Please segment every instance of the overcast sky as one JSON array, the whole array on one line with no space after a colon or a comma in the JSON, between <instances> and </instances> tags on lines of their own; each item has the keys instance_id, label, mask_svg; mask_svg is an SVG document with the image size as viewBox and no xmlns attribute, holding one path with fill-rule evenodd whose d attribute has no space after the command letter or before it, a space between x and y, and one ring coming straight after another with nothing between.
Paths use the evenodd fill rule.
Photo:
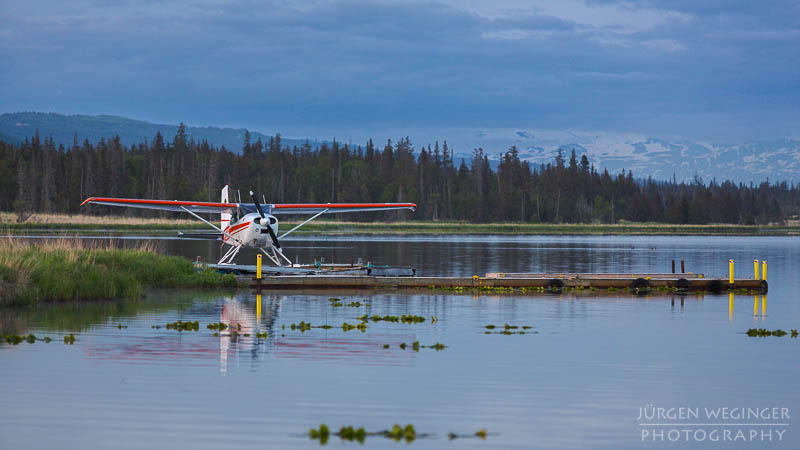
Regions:
<instances>
[{"instance_id":1,"label":"overcast sky","mask_svg":"<svg viewBox=\"0 0 800 450\"><path fill-rule=\"evenodd\" d=\"M758 139L800 135L800 1L662 0L634 2L557 0L552 2L504 0L484 1L302 1L1 0L0 9L0 113L28 110L89 114L111 114L158 122L240 126L270 133L316 133L321 137L369 134L373 130L481 128L508 127L607 131L721 140Z\"/></svg>"}]
</instances>

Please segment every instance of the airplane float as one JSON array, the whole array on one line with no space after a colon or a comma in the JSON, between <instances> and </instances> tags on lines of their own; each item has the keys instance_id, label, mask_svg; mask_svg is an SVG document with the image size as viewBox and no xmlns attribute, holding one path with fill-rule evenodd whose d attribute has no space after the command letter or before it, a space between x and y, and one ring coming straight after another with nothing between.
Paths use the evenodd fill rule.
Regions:
<instances>
[{"instance_id":1,"label":"airplane float","mask_svg":"<svg viewBox=\"0 0 800 450\"><path fill-rule=\"evenodd\" d=\"M416 211L416 203L331 203L309 204L261 204L254 193L250 191L253 203L242 203L240 195L239 202L231 203L229 197L229 186L225 185L221 193L221 203L188 201L91 197L85 200L81 205L92 204L141 208L168 211L185 212L213 228L215 233L179 233L183 237L214 239L221 239L223 244L231 246L219 260L218 265L231 265L235 257L244 246L258 249L277 266L281 266L284 259L291 267L292 262L284 255L280 244L280 240L323 214L406 209ZM282 214L313 214L309 218L278 237L278 219L274 216ZM219 228L199 215L204 213L221 214Z\"/></svg>"}]
</instances>

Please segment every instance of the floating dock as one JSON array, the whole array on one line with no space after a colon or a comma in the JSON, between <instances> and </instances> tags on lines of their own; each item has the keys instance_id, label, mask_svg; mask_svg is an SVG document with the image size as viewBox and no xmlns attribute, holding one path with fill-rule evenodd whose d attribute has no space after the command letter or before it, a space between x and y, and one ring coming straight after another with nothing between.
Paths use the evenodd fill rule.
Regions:
<instances>
[{"instance_id":1,"label":"floating dock","mask_svg":"<svg viewBox=\"0 0 800 450\"><path fill-rule=\"evenodd\" d=\"M518 290L544 290L555 292L572 289L630 290L637 293L662 292L668 293L705 291L715 293L732 290L745 290L765 294L769 288L766 280L752 279L733 279L708 278L701 274L685 273L681 274L663 273L646 274L642 273L571 273L557 274L535 273L489 273L484 276L462 277L435 277L328 274L320 274L268 275L261 278L247 277L250 286L257 289L368 289L385 288L406 289L482 290L489 291Z\"/></svg>"}]
</instances>

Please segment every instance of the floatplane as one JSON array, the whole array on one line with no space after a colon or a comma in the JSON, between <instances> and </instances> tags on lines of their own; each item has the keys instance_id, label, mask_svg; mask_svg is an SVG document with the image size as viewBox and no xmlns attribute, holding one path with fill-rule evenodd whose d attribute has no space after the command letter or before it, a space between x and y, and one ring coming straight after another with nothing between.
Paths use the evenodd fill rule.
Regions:
<instances>
[{"instance_id":1,"label":"floatplane","mask_svg":"<svg viewBox=\"0 0 800 450\"><path fill-rule=\"evenodd\" d=\"M223 244L229 246L217 264L222 265L232 265L235 257L243 247L256 248L277 266L282 266L283 260L290 266L294 265L283 253L280 242L284 238L298 229L324 214L396 210L416 210L416 203L329 203L307 204L269 204L264 201L262 206L253 190L249 192L254 203L241 203L241 194L237 202L230 202L230 187L226 185L221 192L221 199L219 203L211 202L93 197L86 199L81 205L92 204L140 208L187 213L213 228L215 232L197 233L179 233L180 237L221 240ZM305 215L312 214L309 218L278 237L278 220L275 216L281 214ZM219 228L198 214L221 214Z\"/></svg>"}]
</instances>

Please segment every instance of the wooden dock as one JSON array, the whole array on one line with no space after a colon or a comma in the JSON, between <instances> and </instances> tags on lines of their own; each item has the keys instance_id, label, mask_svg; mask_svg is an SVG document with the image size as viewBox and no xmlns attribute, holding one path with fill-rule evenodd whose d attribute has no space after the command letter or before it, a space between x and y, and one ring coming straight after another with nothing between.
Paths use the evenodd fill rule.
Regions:
<instances>
[{"instance_id":1,"label":"wooden dock","mask_svg":"<svg viewBox=\"0 0 800 450\"><path fill-rule=\"evenodd\" d=\"M755 279L734 279L732 284L728 279L706 277L702 274L686 273L679 274L665 273L646 274L642 273L627 274L617 273L584 273L544 274L524 273L490 273L485 276L461 277L412 277L353 275L293 275L265 276L260 279L247 277L250 286L257 289L376 289L381 288L414 289L475 290L493 291L512 290L542 290L553 292L573 289L628 290L639 293L660 292L668 293L705 291L713 294L731 290L746 290L758 293L766 293L768 289L767 281Z\"/></svg>"}]
</instances>

